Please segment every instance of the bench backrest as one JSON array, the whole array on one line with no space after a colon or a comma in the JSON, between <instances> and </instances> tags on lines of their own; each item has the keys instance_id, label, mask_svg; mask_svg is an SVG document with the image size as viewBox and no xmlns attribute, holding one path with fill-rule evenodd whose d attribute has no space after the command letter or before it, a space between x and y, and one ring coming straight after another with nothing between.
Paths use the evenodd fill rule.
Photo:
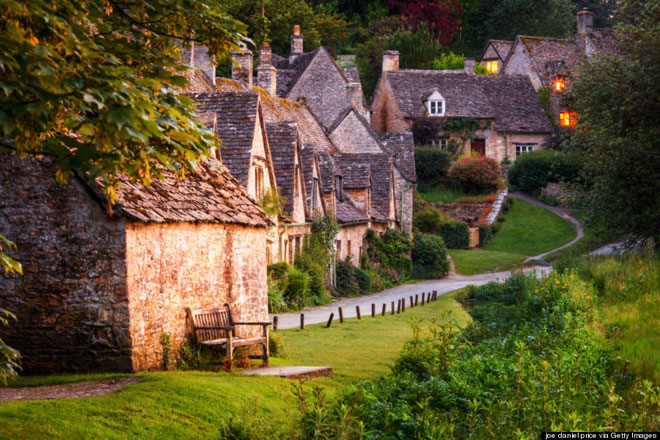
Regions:
<instances>
[{"instance_id":1,"label":"bench backrest","mask_svg":"<svg viewBox=\"0 0 660 440\"><path fill-rule=\"evenodd\" d=\"M217 308L200 309L196 310L187 309L189 316L195 329L201 327L214 327L218 326L225 327L233 326L233 320L231 314L231 309L227 303L224 306ZM200 329L193 332L198 341L204 341L228 337L226 330L216 329Z\"/></svg>"}]
</instances>

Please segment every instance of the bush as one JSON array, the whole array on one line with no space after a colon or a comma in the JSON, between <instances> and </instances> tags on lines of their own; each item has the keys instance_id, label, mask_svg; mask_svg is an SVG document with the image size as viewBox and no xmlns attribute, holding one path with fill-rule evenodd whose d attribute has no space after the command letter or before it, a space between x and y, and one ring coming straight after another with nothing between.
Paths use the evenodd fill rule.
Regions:
<instances>
[{"instance_id":1,"label":"bush","mask_svg":"<svg viewBox=\"0 0 660 440\"><path fill-rule=\"evenodd\" d=\"M269 313L279 313L286 310L286 303L284 300L284 296L280 281L276 280L273 276L269 275L267 280L268 292L268 305Z\"/></svg>"},{"instance_id":2,"label":"bush","mask_svg":"<svg viewBox=\"0 0 660 440\"><path fill-rule=\"evenodd\" d=\"M565 182L570 183L578 181L583 168L582 161L577 155L564 152L549 150L535 151L520 156L509 168L509 180L511 184L522 191L535 196L539 195L542 188L546 186L549 182Z\"/></svg>"},{"instance_id":3,"label":"bush","mask_svg":"<svg viewBox=\"0 0 660 440\"><path fill-rule=\"evenodd\" d=\"M458 186L460 186L463 191L476 194L495 191L502 183L500 171L498 163L494 160L484 156L479 157L471 157L460 159L452 164L449 170L449 176L452 182Z\"/></svg>"},{"instance_id":4,"label":"bush","mask_svg":"<svg viewBox=\"0 0 660 440\"><path fill-rule=\"evenodd\" d=\"M413 227L420 232L425 233L439 235L441 232L442 226L447 222L452 220L451 218L444 215L442 213L439 209L432 207L428 207L420 212L414 214L413 219Z\"/></svg>"},{"instance_id":5,"label":"bush","mask_svg":"<svg viewBox=\"0 0 660 440\"><path fill-rule=\"evenodd\" d=\"M426 191L442 184L447 179L448 171L451 165L451 157L450 153L437 147L426 146L415 147L415 165L417 176L417 182L421 191Z\"/></svg>"},{"instance_id":6,"label":"bush","mask_svg":"<svg viewBox=\"0 0 660 440\"><path fill-rule=\"evenodd\" d=\"M412 262L409 256L412 247L412 243L409 236L406 232L389 229L383 234L382 238L370 228L365 234L365 240L368 244L367 251L367 256L369 264L376 264L380 267L379 275L396 283L409 279L412 273Z\"/></svg>"},{"instance_id":7,"label":"bush","mask_svg":"<svg viewBox=\"0 0 660 440\"><path fill-rule=\"evenodd\" d=\"M442 232L442 237L447 248L454 249L467 249L469 246L469 227L467 223L463 222L448 222L443 225Z\"/></svg>"},{"instance_id":8,"label":"bush","mask_svg":"<svg viewBox=\"0 0 660 440\"><path fill-rule=\"evenodd\" d=\"M336 264L336 292L340 297L350 296L354 296L358 294L359 288L358 282L353 265L345 261L338 261Z\"/></svg>"},{"instance_id":9,"label":"bush","mask_svg":"<svg viewBox=\"0 0 660 440\"><path fill-rule=\"evenodd\" d=\"M267 271L269 276L276 280L282 280L288 272L289 268L288 263L284 262L280 262L278 263L272 264L267 267Z\"/></svg>"},{"instance_id":10,"label":"bush","mask_svg":"<svg viewBox=\"0 0 660 440\"><path fill-rule=\"evenodd\" d=\"M269 347L270 355L275 357L284 358L288 355L284 338L282 334L277 332L269 332Z\"/></svg>"},{"instance_id":11,"label":"bush","mask_svg":"<svg viewBox=\"0 0 660 440\"><path fill-rule=\"evenodd\" d=\"M412 252L413 268L413 277L417 279L434 279L444 277L449 271L449 261L447 255L447 250L441 238L431 234L417 233L414 237L414 243Z\"/></svg>"},{"instance_id":12,"label":"bush","mask_svg":"<svg viewBox=\"0 0 660 440\"><path fill-rule=\"evenodd\" d=\"M358 267L353 267L355 273L355 277L361 294L365 294L370 291L371 283L371 276L368 272L363 270Z\"/></svg>"},{"instance_id":13,"label":"bush","mask_svg":"<svg viewBox=\"0 0 660 440\"><path fill-rule=\"evenodd\" d=\"M490 230L489 226L484 224L480 224L479 226L478 224L479 234L479 246L482 246L488 239L490 235Z\"/></svg>"},{"instance_id":14,"label":"bush","mask_svg":"<svg viewBox=\"0 0 660 440\"><path fill-rule=\"evenodd\" d=\"M287 274L284 290L284 295L288 302L294 303L299 307L303 307L310 304L310 286L311 276L302 270L295 267L289 267Z\"/></svg>"}]
</instances>

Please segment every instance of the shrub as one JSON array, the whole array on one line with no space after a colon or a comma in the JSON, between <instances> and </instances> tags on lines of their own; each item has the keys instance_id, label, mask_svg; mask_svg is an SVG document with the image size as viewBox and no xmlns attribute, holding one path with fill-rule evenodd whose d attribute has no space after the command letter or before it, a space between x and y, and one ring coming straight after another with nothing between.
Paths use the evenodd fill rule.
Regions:
<instances>
[{"instance_id":1,"label":"shrub","mask_svg":"<svg viewBox=\"0 0 660 440\"><path fill-rule=\"evenodd\" d=\"M353 267L349 262L343 261L338 261L336 264L336 292L338 295L343 297L348 296L354 296L358 294L359 288L358 281Z\"/></svg>"},{"instance_id":2,"label":"shrub","mask_svg":"<svg viewBox=\"0 0 660 440\"><path fill-rule=\"evenodd\" d=\"M303 307L309 304L311 276L299 268L289 266L284 289L284 296L290 303L294 303L300 307Z\"/></svg>"},{"instance_id":3,"label":"shrub","mask_svg":"<svg viewBox=\"0 0 660 440\"><path fill-rule=\"evenodd\" d=\"M454 249L467 249L469 246L469 227L467 223L463 222L448 222L443 225L442 232L442 237L447 248Z\"/></svg>"},{"instance_id":4,"label":"shrub","mask_svg":"<svg viewBox=\"0 0 660 440\"><path fill-rule=\"evenodd\" d=\"M370 292L371 280L371 276L368 272L363 270L358 267L353 267L355 275L360 292L358 293L363 294Z\"/></svg>"},{"instance_id":5,"label":"shrub","mask_svg":"<svg viewBox=\"0 0 660 440\"><path fill-rule=\"evenodd\" d=\"M451 220L451 218L444 215L442 213L439 209L432 207L427 207L422 211L414 214L413 221L413 227L419 232L440 235L443 224Z\"/></svg>"},{"instance_id":6,"label":"shrub","mask_svg":"<svg viewBox=\"0 0 660 440\"><path fill-rule=\"evenodd\" d=\"M393 282L403 281L410 278L412 271L412 262L409 256L412 246L410 238L406 232L389 229L383 234L382 238L370 228L365 234L365 241L368 243L367 252L369 264L377 264L382 270L379 274L387 278L396 279ZM389 272L383 272L386 268Z\"/></svg>"},{"instance_id":7,"label":"shrub","mask_svg":"<svg viewBox=\"0 0 660 440\"><path fill-rule=\"evenodd\" d=\"M495 160L484 156L479 157L469 157L461 159L453 163L449 170L449 176L452 182L461 187L463 191L476 194L495 191L502 182L499 166Z\"/></svg>"},{"instance_id":8,"label":"shrub","mask_svg":"<svg viewBox=\"0 0 660 440\"><path fill-rule=\"evenodd\" d=\"M289 267L288 263L284 262L278 262L280 263L275 263L268 266L267 269L268 275L272 277L275 280L280 280L284 278L288 271Z\"/></svg>"},{"instance_id":9,"label":"shrub","mask_svg":"<svg viewBox=\"0 0 660 440\"><path fill-rule=\"evenodd\" d=\"M549 182L567 182L569 183L578 181L583 168L582 161L577 155L564 152L549 150L535 151L520 156L509 168L509 182L522 191L535 196L539 195L542 188Z\"/></svg>"},{"instance_id":10,"label":"shrub","mask_svg":"<svg viewBox=\"0 0 660 440\"><path fill-rule=\"evenodd\" d=\"M269 347L270 355L276 357L282 358L286 358L288 353L287 352L286 346L284 338L282 334L277 332L269 332Z\"/></svg>"},{"instance_id":11,"label":"shrub","mask_svg":"<svg viewBox=\"0 0 660 440\"><path fill-rule=\"evenodd\" d=\"M480 224L479 226L478 224L479 234L479 245L481 246L486 242L490 235L490 230L489 226L484 224Z\"/></svg>"},{"instance_id":12,"label":"shrub","mask_svg":"<svg viewBox=\"0 0 660 440\"><path fill-rule=\"evenodd\" d=\"M447 255L447 250L441 237L430 234L416 233L414 239L414 243L412 252L413 268L413 277L417 279L440 278L446 275L449 270L449 261Z\"/></svg>"},{"instance_id":13,"label":"shrub","mask_svg":"<svg viewBox=\"0 0 660 440\"><path fill-rule=\"evenodd\" d=\"M444 183L447 177L448 171L451 165L451 157L450 153L437 147L421 146L423 147L415 147L415 164L417 176L417 182L420 190L425 191Z\"/></svg>"},{"instance_id":14,"label":"shrub","mask_svg":"<svg viewBox=\"0 0 660 440\"><path fill-rule=\"evenodd\" d=\"M267 282L268 290L268 308L270 313L279 313L286 310L286 304L284 300L284 296L280 281L274 279L274 277L269 274Z\"/></svg>"}]
</instances>

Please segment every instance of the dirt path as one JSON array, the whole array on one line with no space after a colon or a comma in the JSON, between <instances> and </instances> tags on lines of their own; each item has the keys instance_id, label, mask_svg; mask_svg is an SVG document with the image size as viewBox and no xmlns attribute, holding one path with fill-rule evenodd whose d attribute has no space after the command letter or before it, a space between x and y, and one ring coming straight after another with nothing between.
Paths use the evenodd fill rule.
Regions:
<instances>
[{"instance_id":1,"label":"dirt path","mask_svg":"<svg viewBox=\"0 0 660 440\"><path fill-rule=\"evenodd\" d=\"M55 399L78 398L101 395L116 391L126 386L137 382L138 378L122 378L120 379L114 379L57 385L33 387L11 388L0 388L0 402L5 401L38 400Z\"/></svg>"}]
</instances>

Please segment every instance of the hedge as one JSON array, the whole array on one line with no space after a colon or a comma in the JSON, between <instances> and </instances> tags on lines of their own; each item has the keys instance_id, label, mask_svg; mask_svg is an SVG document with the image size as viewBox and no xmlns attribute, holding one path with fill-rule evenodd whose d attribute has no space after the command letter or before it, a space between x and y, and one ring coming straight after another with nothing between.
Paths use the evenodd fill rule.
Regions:
<instances>
[{"instance_id":1,"label":"hedge","mask_svg":"<svg viewBox=\"0 0 660 440\"><path fill-rule=\"evenodd\" d=\"M416 233L414 237L414 244L412 252L413 268L413 278L420 279L430 279L441 278L447 274L450 266L444 241L440 237L430 234L420 233Z\"/></svg>"},{"instance_id":2,"label":"hedge","mask_svg":"<svg viewBox=\"0 0 660 440\"><path fill-rule=\"evenodd\" d=\"M479 226L478 224L479 234L479 246L481 246L486 242L490 235L490 227L484 224L480 224Z\"/></svg>"},{"instance_id":3,"label":"hedge","mask_svg":"<svg viewBox=\"0 0 660 440\"><path fill-rule=\"evenodd\" d=\"M509 168L508 174L510 183L518 189L531 195L538 196L543 188L550 182L574 182L578 180L581 174L583 167L582 161L577 155L568 153L551 150L545 150L541 151L535 151L524 154L518 158Z\"/></svg>"},{"instance_id":4,"label":"hedge","mask_svg":"<svg viewBox=\"0 0 660 440\"><path fill-rule=\"evenodd\" d=\"M442 237L447 248L454 249L467 249L469 246L469 227L467 223L463 222L446 222L442 228Z\"/></svg>"},{"instance_id":5,"label":"hedge","mask_svg":"<svg viewBox=\"0 0 660 440\"><path fill-rule=\"evenodd\" d=\"M425 191L433 188L441 184L446 180L448 171L451 165L451 157L450 153L437 147L415 147L415 163L417 178L417 183L420 191Z\"/></svg>"}]
</instances>

